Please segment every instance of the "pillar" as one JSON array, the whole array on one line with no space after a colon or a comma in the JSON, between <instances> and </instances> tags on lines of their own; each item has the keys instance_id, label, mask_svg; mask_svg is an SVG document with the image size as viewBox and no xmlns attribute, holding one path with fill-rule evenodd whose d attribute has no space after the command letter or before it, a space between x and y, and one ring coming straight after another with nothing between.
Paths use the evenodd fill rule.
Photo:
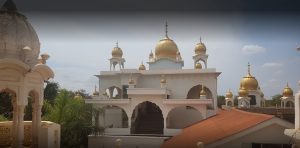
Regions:
<instances>
[{"instance_id":1,"label":"pillar","mask_svg":"<svg viewBox=\"0 0 300 148\"><path fill-rule=\"evenodd\" d=\"M42 105L38 104L36 107L36 121L35 134L36 136L33 141L34 141L34 148L38 148L39 142L41 138L38 137L42 136L41 133L41 124L42 118L41 120L42 109Z\"/></svg>"},{"instance_id":2,"label":"pillar","mask_svg":"<svg viewBox=\"0 0 300 148\"><path fill-rule=\"evenodd\" d=\"M13 119L12 130L11 134L12 132L12 148L18 147L17 146L17 138L18 132L17 134L18 124L19 126L18 121L18 106L16 104L16 98L14 98L16 97L12 98L13 112Z\"/></svg>"},{"instance_id":3,"label":"pillar","mask_svg":"<svg viewBox=\"0 0 300 148\"><path fill-rule=\"evenodd\" d=\"M16 146L19 148L23 148L24 134L24 120L23 122L24 114L24 110L25 106L23 105L19 105L17 106L18 110L18 121L17 130L16 134L17 132L17 137L15 138L17 138L16 142L17 142Z\"/></svg>"}]
</instances>

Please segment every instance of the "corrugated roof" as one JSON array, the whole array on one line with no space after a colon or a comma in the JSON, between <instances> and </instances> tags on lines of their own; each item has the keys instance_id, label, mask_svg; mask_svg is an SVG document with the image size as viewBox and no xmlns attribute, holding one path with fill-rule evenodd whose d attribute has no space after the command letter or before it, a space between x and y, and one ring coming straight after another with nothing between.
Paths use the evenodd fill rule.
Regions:
<instances>
[{"instance_id":1,"label":"corrugated roof","mask_svg":"<svg viewBox=\"0 0 300 148\"><path fill-rule=\"evenodd\" d=\"M209 144L230 136L238 133L268 120L272 119L274 116L270 115L254 113L243 111L237 109L225 110L220 109L216 115L207 119L203 120L188 127L184 128L180 134L173 137L164 142L161 148L197 148L196 146L197 142L201 141L205 144Z\"/></svg>"}]
</instances>

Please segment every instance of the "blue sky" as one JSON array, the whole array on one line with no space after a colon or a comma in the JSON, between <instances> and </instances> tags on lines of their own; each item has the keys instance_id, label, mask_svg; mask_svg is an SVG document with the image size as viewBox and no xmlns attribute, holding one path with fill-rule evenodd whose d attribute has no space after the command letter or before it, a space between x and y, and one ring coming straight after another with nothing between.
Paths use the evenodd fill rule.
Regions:
<instances>
[{"instance_id":1,"label":"blue sky","mask_svg":"<svg viewBox=\"0 0 300 148\"><path fill-rule=\"evenodd\" d=\"M98 84L97 78L93 76L101 71L109 70L109 65L108 60L111 56L111 49L115 46L115 42L119 40L119 45L123 50L124 56L126 60L125 68L137 68L142 61L147 62L148 58L149 52L154 49L156 44L164 35L164 24L167 19L169 23L169 36L176 42L185 63L185 68L193 68L193 62L194 48L200 36L207 47L207 53L209 54L208 67L214 68L223 73L219 76L218 87L218 94L223 96L230 87L236 95L238 89L240 80L247 72L247 63L250 62L252 74L257 78L261 87L267 98L275 94L281 93L287 81L296 93L299 89L297 83L300 79L299 77L300 71L300 52L295 49L300 46L300 16L291 14L267 14L263 15L257 14L244 14L240 13L218 14L210 13L212 14L187 13L141 14L134 13L126 14L65 14L61 15L55 14L49 15L33 13L35 14L26 13L27 17L38 33L41 44L41 53L46 52L50 54L50 58L47 63L54 69L56 76L54 80L60 83L61 87L73 90L84 89L91 93L95 84Z\"/></svg>"}]
</instances>

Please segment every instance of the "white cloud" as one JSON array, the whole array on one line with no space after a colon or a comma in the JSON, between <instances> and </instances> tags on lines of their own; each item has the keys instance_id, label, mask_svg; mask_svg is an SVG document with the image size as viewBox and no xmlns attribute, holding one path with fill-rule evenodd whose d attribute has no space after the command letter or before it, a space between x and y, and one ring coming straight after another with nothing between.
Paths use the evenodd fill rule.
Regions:
<instances>
[{"instance_id":1,"label":"white cloud","mask_svg":"<svg viewBox=\"0 0 300 148\"><path fill-rule=\"evenodd\" d=\"M266 48L262 47L258 45L244 45L242 49L242 52L245 54L253 54L262 53L266 51Z\"/></svg>"},{"instance_id":2,"label":"white cloud","mask_svg":"<svg viewBox=\"0 0 300 148\"><path fill-rule=\"evenodd\" d=\"M264 67L280 67L284 65L281 63L271 62L267 62L269 63L265 63L261 66Z\"/></svg>"}]
</instances>

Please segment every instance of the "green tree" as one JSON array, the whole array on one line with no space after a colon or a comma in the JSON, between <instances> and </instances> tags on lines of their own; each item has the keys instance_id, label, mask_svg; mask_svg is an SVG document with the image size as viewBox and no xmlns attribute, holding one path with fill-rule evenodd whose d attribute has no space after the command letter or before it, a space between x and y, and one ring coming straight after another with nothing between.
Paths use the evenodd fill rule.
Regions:
<instances>
[{"instance_id":1,"label":"green tree","mask_svg":"<svg viewBox=\"0 0 300 148\"><path fill-rule=\"evenodd\" d=\"M47 84L44 90L44 100L48 100L49 102L49 103L53 104L54 100L58 94L59 88L59 84L56 82L47 82Z\"/></svg>"},{"instance_id":2,"label":"green tree","mask_svg":"<svg viewBox=\"0 0 300 148\"><path fill-rule=\"evenodd\" d=\"M69 91L63 89L59 91L59 92L54 102L53 106L47 104L46 110L49 111L43 118L50 121L57 123L61 125L61 146L64 147L73 147L71 148L87 147L87 142L88 134L93 130L92 121L92 114L93 110L91 105L85 104L83 99L73 99L74 94Z\"/></svg>"},{"instance_id":3,"label":"green tree","mask_svg":"<svg viewBox=\"0 0 300 148\"><path fill-rule=\"evenodd\" d=\"M1 92L0 95L0 114L4 117L5 117L6 120L11 120L13 116L13 109L12 102L12 98L10 94L5 92Z\"/></svg>"},{"instance_id":4,"label":"green tree","mask_svg":"<svg viewBox=\"0 0 300 148\"><path fill-rule=\"evenodd\" d=\"M277 106L275 105L280 106L281 104L281 99L279 99L283 96L281 94L277 94L273 96L272 97L272 101L270 103L271 106Z\"/></svg>"},{"instance_id":5,"label":"green tree","mask_svg":"<svg viewBox=\"0 0 300 148\"><path fill-rule=\"evenodd\" d=\"M222 106L223 105L225 105L225 96L217 96L217 104L220 109Z\"/></svg>"}]
</instances>

